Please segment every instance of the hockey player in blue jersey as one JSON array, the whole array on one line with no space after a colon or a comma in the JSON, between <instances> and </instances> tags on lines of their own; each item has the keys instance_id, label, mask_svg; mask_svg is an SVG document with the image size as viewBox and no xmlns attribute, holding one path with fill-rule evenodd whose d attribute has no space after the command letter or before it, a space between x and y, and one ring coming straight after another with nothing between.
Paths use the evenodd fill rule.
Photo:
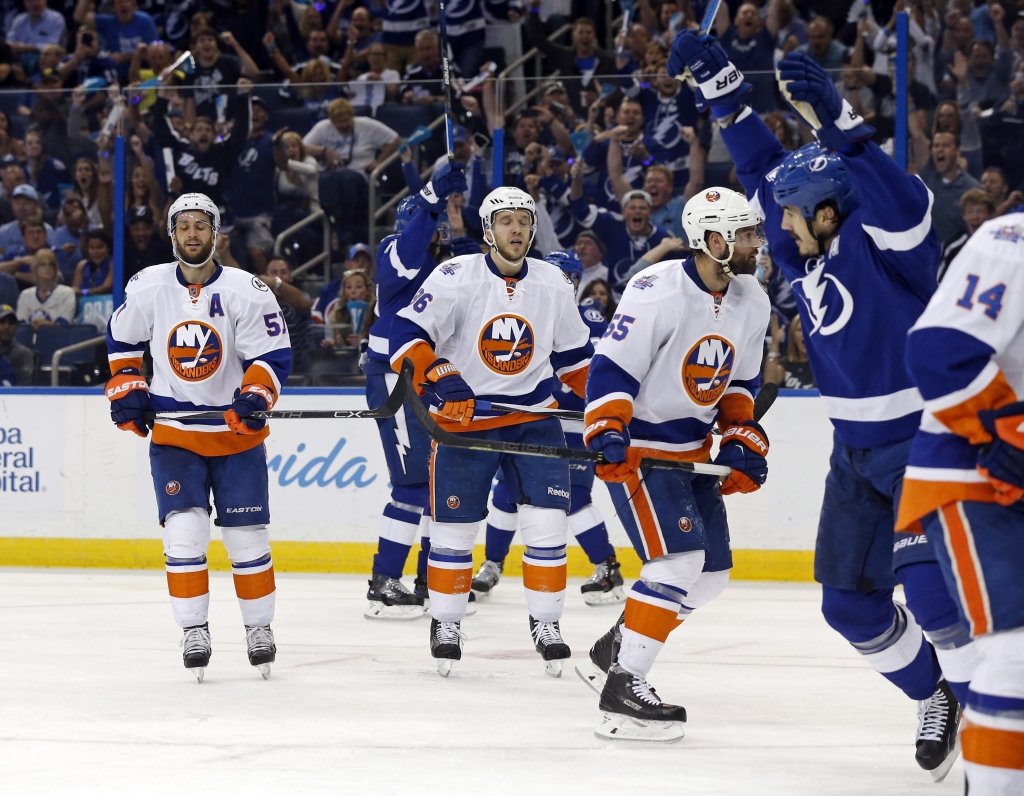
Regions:
<instances>
[{"instance_id":1,"label":"hockey player in blue jersey","mask_svg":"<svg viewBox=\"0 0 1024 796\"><path fill-rule=\"evenodd\" d=\"M428 467L431 439L407 406L392 418L377 420L392 485L391 500L384 509L368 593L367 618L394 619L414 619L424 615L426 558L429 542L426 523L429 519ZM389 366L388 336L395 313L405 307L438 263L438 227L450 194L466 190L466 180L462 164L444 165L420 192L400 205L396 221L396 234L386 237L379 245L376 258L377 318L369 331L369 346L365 365L367 406L373 410L383 404L399 379ZM417 571L417 588L411 592L400 581L412 544L422 527L423 535ZM468 238L452 242L457 253L479 252L479 247ZM459 248L466 244L471 247L463 251Z\"/></svg>"},{"instance_id":2,"label":"hockey player in blue jersey","mask_svg":"<svg viewBox=\"0 0 1024 796\"><path fill-rule=\"evenodd\" d=\"M607 530L599 510L593 504L591 494L595 476L594 465L581 462L571 462L569 528L595 568L594 573L581 587L585 604L596 606L625 602L624 583L614 549L610 543ZM499 470L498 479L490 499L486 529L485 559L472 581L472 590L482 596L488 594L499 581L518 523L517 505L509 499L507 485ZM577 292L584 268L575 252L556 250L543 259L559 267L572 282ZM591 343L596 343L604 334L608 326L600 306L593 298L578 307L581 317L590 330ZM560 408L583 412L584 400L553 378L551 386ZM582 438L583 421L562 419L561 423L568 447L585 449Z\"/></svg>"},{"instance_id":3,"label":"hockey player in blue jersey","mask_svg":"<svg viewBox=\"0 0 1024 796\"><path fill-rule=\"evenodd\" d=\"M712 108L751 204L762 209L773 259L793 286L805 334L808 357L827 412L834 425L834 444L816 541L815 578L823 585L823 617L877 670L919 704L916 760L937 781L946 775L957 755L957 727L976 655L970 637L943 582L933 549L919 537L895 533L895 512L911 442L920 421L923 402L904 365L905 336L935 291L940 246L931 224L931 194L918 178L907 175L869 139L874 133L837 93L831 78L809 57L793 53L779 64L779 87L798 113L816 132L818 141L789 154L745 102L751 88L720 46L684 31L676 38L668 66L673 76L690 69L698 103ZM907 606L892 602L895 584L903 584Z\"/></svg>"}]
</instances>

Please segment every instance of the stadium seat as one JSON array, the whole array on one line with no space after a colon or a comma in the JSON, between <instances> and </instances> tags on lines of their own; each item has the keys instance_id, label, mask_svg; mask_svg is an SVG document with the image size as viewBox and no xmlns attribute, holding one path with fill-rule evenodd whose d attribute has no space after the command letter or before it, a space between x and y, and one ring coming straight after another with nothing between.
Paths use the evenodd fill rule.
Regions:
<instances>
[{"instance_id":1,"label":"stadium seat","mask_svg":"<svg viewBox=\"0 0 1024 796\"><path fill-rule=\"evenodd\" d=\"M364 105L353 105L355 116L372 117L373 115L373 111L372 106Z\"/></svg>"},{"instance_id":2,"label":"stadium seat","mask_svg":"<svg viewBox=\"0 0 1024 796\"><path fill-rule=\"evenodd\" d=\"M39 355L39 375L50 374L53 353L58 349L101 336L95 325L89 324L79 325L54 325L40 327L36 335L36 350ZM69 354L61 358L60 368L61 372L70 372L73 364L93 362L96 357L96 348L89 347Z\"/></svg>"},{"instance_id":3,"label":"stadium seat","mask_svg":"<svg viewBox=\"0 0 1024 796\"><path fill-rule=\"evenodd\" d=\"M292 131L304 136L313 127L313 121L308 111L303 108L292 108L282 107L271 111L271 123L268 128L276 130L286 126Z\"/></svg>"},{"instance_id":4,"label":"stadium seat","mask_svg":"<svg viewBox=\"0 0 1024 796\"><path fill-rule=\"evenodd\" d=\"M18 342L30 348L33 347L33 341L35 333L33 327L27 324L22 324L17 327L15 338Z\"/></svg>"},{"instance_id":5,"label":"stadium seat","mask_svg":"<svg viewBox=\"0 0 1024 796\"><path fill-rule=\"evenodd\" d=\"M412 134L416 127L421 125L428 126L432 120L431 112L428 107L420 105L407 105L386 103L378 106L375 118L392 129L404 138Z\"/></svg>"}]
</instances>

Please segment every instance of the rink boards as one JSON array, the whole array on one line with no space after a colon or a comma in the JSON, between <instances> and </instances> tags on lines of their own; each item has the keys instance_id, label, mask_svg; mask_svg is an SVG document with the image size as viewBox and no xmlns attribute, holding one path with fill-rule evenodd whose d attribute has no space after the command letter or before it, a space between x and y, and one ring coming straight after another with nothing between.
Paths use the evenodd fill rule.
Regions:
<instances>
[{"instance_id":1,"label":"rink boards","mask_svg":"<svg viewBox=\"0 0 1024 796\"><path fill-rule=\"evenodd\" d=\"M148 460L148 442L116 429L110 422L108 402L99 390L35 389L0 389L0 566L47 566L127 568L163 568L160 533ZM379 439L373 420L276 420L267 444L275 567L280 571L369 573L382 508L389 498L389 483ZM726 498L735 560L734 579L811 581L814 538L833 433L817 394L784 392L763 421L771 442L768 483L757 493ZM275 409L365 409L362 391L303 389L287 391ZM620 550L624 574L635 577L640 566L602 484L594 488L595 502L605 516L613 544ZM573 540L569 558L569 575L586 576L593 570ZM215 540L210 553L211 569L229 568L221 543ZM514 550L505 574L518 574L518 556ZM482 531L476 556L482 558Z\"/></svg>"}]
</instances>

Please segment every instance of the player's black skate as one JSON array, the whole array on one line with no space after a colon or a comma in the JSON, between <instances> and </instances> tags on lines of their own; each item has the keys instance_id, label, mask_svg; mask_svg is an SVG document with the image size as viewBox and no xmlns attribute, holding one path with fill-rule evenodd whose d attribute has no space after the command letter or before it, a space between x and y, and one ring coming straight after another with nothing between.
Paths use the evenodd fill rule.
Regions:
<instances>
[{"instance_id":1,"label":"player's black skate","mask_svg":"<svg viewBox=\"0 0 1024 796\"><path fill-rule=\"evenodd\" d=\"M682 707L663 703L644 677L632 674L617 664L613 664L607 673L607 679L601 694L599 706L603 714L601 723L594 732L599 737L614 740L631 740L661 742L674 742L684 737L684 725L686 721L686 710Z\"/></svg>"},{"instance_id":2,"label":"player's black skate","mask_svg":"<svg viewBox=\"0 0 1024 796\"><path fill-rule=\"evenodd\" d=\"M598 693L602 692L608 670L616 661L622 638L621 631L624 624L625 615L624 611L610 630L595 642L589 653L589 660L577 665L574 669L580 678Z\"/></svg>"},{"instance_id":3,"label":"player's black skate","mask_svg":"<svg viewBox=\"0 0 1024 796\"><path fill-rule=\"evenodd\" d=\"M246 626L246 639L248 656L250 664L258 669L264 680L269 678L271 671L271 665L276 659L276 647L272 630L269 625L264 626Z\"/></svg>"},{"instance_id":4,"label":"player's black skate","mask_svg":"<svg viewBox=\"0 0 1024 796\"><path fill-rule=\"evenodd\" d=\"M546 673L555 678L560 678L562 673L563 661L571 657L571 650L561 637L558 621L546 622L539 621L530 616L529 621L531 635L534 641L537 652L541 654L545 667Z\"/></svg>"},{"instance_id":5,"label":"player's black skate","mask_svg":"<svg viewBox=\"0 0 1024 796\"><path fill-rule=\"evenodd\" d=\"M624 583L620 570L620 564L614 554L596 565L593 575L580 587L586 604L592 606L597 606L621 603L625 601Z\"/></svg>"},{"instance_id":6,"label":"player's black skate","mask_svg":"<svg viewBox=\"0 0 1024 796\"><path fill-rule=\"evenodd\" d=\"M368 603L363 616L369 619L408 620L420 618L425 614L424 597L407 589L400 580L375 572L371 577L367 594Z\"/></svg>"},{"instance_id":7,"label":"player's black skate","mask_svg":"<svg viewBox=\"0 0 1024 796\"><path fill-rule=\"evenodd\" d=\"M472 580L471 588L474 593L478 594L481 599L490 596L490 592L498 583L503 572L504 560L500 561L485 560L482 564Z\"/></svg>"},{"instance_id":8,"label":"player's black skate","mask_svg":"<svg viewBox=\"0 0 1024 796\"><path fill-rule=\"evenodd\" d=\"M184 628L184 634L179 644L183 649L183 657L184 667L189 670L196 676L199 683L203 682L205 671L212 656L212 646L208 623L201 625Z\"/></svg>"},{"instance_id":9,"label":"player's black skate","mask_svg":"<svg viewBox=\"0 0 1024 796\"><path fill-rule=\"evenodd\" d=\"M438 672L444 677L448 677L455 661L461 660L463 642L466 638L461 629L460 622L439 621L432 618L430 630L430 647L431 655L437 660Z\"/></svg>"},{"instance_id":10,"label":"player's black skate","mask_svg":"<svg viewBox=\"0 0 1024 796\"><path fill-rule=\"evenodd\" d=\"M961 707L945 679L939 681L931 698L919 702L918 711L919 724L917 734L915 759L924 770L928 771L934 782L940 782L945 778L960 753L960 743L958 731L961 717Z\"/></svg>"}]
</instances>

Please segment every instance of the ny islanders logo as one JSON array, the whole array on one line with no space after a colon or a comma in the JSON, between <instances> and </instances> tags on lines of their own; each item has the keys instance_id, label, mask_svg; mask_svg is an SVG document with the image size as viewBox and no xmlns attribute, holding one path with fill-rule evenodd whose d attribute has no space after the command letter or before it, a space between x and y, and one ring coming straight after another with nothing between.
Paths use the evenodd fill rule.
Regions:
<instances>
[{"instance_id":1,"label":"ny islanders logo","mask_svg":"<svg viewBox=\"0 0 1024 796\"><path fill-rule=\"evenodd\" d=\"M512 375L520 373L527 369L533 357L535 345L534 333L529 323L522 317L511 314L503 314L489 321L484 327L479 337L478 346L481 359L493 372L504 375Z\"/></svg>"},{"instance_id":2,"label":"ny islanders logo","mask_svg":"<svg viewBox=\"0 0 1024 796\"><path fill-rule=\"evenodd\" d=\"M735 351L731 344L723 338L715 335L707 335L693 346L687 354L682 367L682 379L685 390L691 399L700 406L711 406L720 399L728 385L735 358Z\"/></svg>"},{"instance_id":3,"label":"ny islanders logo","mask_svg":"<svg viewBox=\"0 0 1024 796\"><path fill-rule=\"evenodd\" d=\"M203 381L215 373L220 366L223 356L223 349L221 339L213 327L205 323L197 321L189 321L178 324L171 332L168 339L168 357L171 368L178 377L189 382Z\"/></svg>"}]
</instances>

